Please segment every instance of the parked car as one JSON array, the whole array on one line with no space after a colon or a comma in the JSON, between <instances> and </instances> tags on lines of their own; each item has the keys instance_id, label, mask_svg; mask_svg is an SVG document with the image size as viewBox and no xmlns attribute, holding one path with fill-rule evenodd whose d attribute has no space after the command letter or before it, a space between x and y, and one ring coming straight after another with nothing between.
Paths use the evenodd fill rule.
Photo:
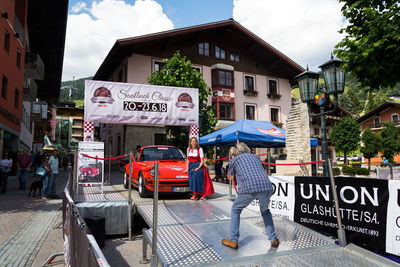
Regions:
<instances>
[{"instance_id":1,"label":"parked car","mask_svg":"<svg viewBox=\"0 0 400 267\"><path fill-rule=\"evenodd\" d=\"M186 158L183 152L174 146L147 146L146 147L142 147L137 150L135 156L136 161L132 163L132 183L133 187L137 188L139 193L140 197L149 197L154 190L154 178L155 172L154 165L157 161L159 164L159 172L158 176L159 180L159 193L174 193L189 192L188 174L184 172L186 168ZM124 184L125 189L129 187L129 170L130 168L129 163L125 165Z\"/></svg>"}]
</instances>

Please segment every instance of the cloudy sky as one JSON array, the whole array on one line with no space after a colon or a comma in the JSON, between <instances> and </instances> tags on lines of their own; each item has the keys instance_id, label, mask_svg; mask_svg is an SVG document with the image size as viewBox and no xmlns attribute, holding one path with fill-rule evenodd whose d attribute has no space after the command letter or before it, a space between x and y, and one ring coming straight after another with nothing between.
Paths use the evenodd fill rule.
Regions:
<instances>
[{"instance_id":1,"label":"cloudy sky","mask_svg":"<svg viewBox=\"0 0 400 267\"><path fill-rule=\"evenodd\" d=\"M95 1L87 0L70 0L63 73L62 81L76 79L95 75L94 74L117 39L135 36L233 18L273 46L304 67L308 64L311 70L317 71L319 65L328 60L335 44L341 40L338 30L343 27L344 21L340 11L341 5L335 0L194 0L99 0Z\"/></svg>"}]
</instances>

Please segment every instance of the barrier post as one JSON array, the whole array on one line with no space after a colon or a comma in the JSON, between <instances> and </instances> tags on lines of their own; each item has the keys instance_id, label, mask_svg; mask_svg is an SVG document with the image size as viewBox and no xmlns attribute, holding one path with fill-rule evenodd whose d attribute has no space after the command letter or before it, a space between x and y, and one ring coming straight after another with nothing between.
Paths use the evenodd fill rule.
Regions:
<instances>
[{"instance_id":1,"label":"barrier post","mask_svg":"<svg viewBox=\"0 0 400 267\"><path fill-rule=\"evenodd\" d=\"M108 181L107 185L111 185L111 160L109 160L109 168L108 177ZM113 156L110 154L109 157L110 158Z\"/></svg>"},{"instance_id":2,"label":"barrier post","mask_svg":"<svg viewBox=\"0 0 400 267\"><path fill-rule=\"evenodd\" d=\"M128 228L129 240L133 239L132 238L132 217L131 219L132 213L132 200L131 196L132 178L132 151L130 151L129 154L129 180L128 185L129 183L128 190Z\"/></svg>"},{"instance_id":3,"label":"barrier post","mask_svg":"<svg viewBox=\"0 0 400 267\"><path fill-rule=\"evenodd\" d=\"M270 148L267 148L267 162L270 163L271 163L271 155ZM271 165L269 164L268 163L267 168L268 175L271 175Z\"/></svg>"},{"instance_id":4,"label":"barrier post","mask_svg":"<svg viewBox=\"0 0 400 267\"><path fill-rule=\"evenodd\" d=\"M154 184L153 205L153 224L152 245L151 267L156 267L158 266L157 245L158 215L158 187L159 189L158 180L158 176L159 164L157 161L154 165L155 171L154 180Z\"/></svg>"},{"instance_id":5,"label":"barrier post","mask_svg":"<svg viewBox=\"0 0 400 267\"><path fill-rule=\"evenodd\" d=\"M327 163L330 180L334 202L338 226L338 233L339 245L343 247L347 246L346 242L346 238L344 229L342 223L341 216L339 208L339 203L337 194L336 187L334 179L333 174L331 163L332 162L328 159Z\"/></svg>"}]
</instances>

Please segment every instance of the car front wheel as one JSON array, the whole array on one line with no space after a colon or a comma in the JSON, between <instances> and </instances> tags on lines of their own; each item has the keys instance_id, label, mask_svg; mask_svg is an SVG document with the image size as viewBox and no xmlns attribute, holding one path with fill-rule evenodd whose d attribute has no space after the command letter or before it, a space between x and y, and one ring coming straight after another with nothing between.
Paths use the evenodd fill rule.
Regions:
<instances>
[{"instance_id":1,"label":"car front wheel","mask_svg":"<svg viewBox=\"0 0 400 267\"><path fill-rule=\"evenodd\" d=\"M149 192L146 188L144 184L144 179L142 174L140 172L138 180L138 189L139 195L141 198L145 198L149 197L150 193Z\"/></svg>"},{"instance_id":2,"label":"car front wheel","mask_svg":"<svg viewBox=\"0 0 400 267\"><path fill-rule=\"evenodd\" d=\"M127 189L129 188L129 178L127 174L125 172L124 177L124 188Z\"/></svg>"}]
</instances>

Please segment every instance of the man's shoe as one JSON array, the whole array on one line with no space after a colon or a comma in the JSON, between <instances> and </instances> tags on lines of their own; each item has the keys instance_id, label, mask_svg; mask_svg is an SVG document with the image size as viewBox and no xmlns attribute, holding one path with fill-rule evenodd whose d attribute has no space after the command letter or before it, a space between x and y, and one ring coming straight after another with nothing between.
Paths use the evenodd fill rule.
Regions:
<instances>
[{"instance_id":1,"label":"man's shoe","mask_svg":"<svg viewBox=\"0 0 400 267\"><path fill-rule=\"evenodd\" d=\"M277 248L278 247L280 243L279 239L275 239L274 241L271 241L271 247Z\"/></svg>"},{"instance_id":2,"label":"man's shoe","mask_svg":"<svg viewBox=\"0 0 400 267\"><path fill-rule=\"evenodd\" d=\"M238 242L225 239L224 238L221 242L223 245L234 249L238 249Z\"/></svg>"}]
</instances>

